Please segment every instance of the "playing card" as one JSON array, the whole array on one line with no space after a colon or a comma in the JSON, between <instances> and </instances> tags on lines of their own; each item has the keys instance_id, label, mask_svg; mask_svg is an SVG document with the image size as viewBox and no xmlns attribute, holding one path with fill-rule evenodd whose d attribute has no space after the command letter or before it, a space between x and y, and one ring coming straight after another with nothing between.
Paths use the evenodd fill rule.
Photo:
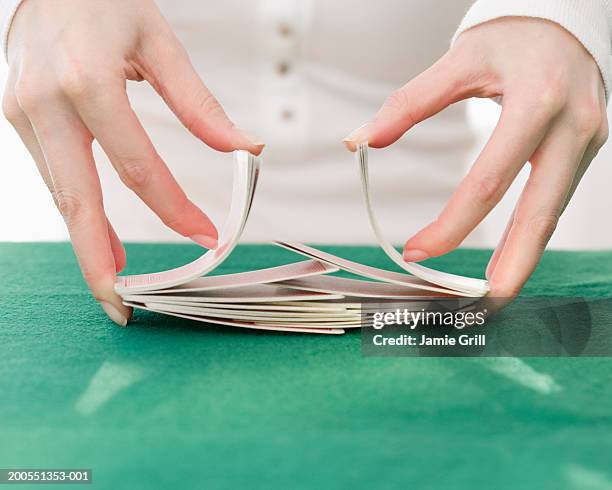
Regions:
<instances>
[{"instance_id":1,"label":"playing card","mask_svg":"<svg viewBox=\"0 0 612 490\"><path fill-rule=\"evenodd\" d=\"M482 296L486 294L489 289L487 281L480 279L471 278L443 272L431 269L415 263L405 262L402 256L383 236L373 211L368 174L368 148L367 143L359 145L356 153L356 157L360 170L363 193L365 199L366 207L370 223L373 230L381 247L392 261L408 272L421 279L433 284L448 288L462 293L474 296Z\"/></svg>"},{"instance_id":2,"label":"playing card","mask_svg":"<svg viewBox=\"0 0 612 490\"><path fill-rule=\"evenodd\" d=\"M206 253L187 265L163 272L119 277L115 288L127 306L198 321L245 328L311 333L344 333L344 328L371 327L370 310L377 307L384 308L388 302L400 302L407 309L416 311L429 308L436 300L452 300L447 308L456 309L469 305L489 290L486 281L446 273L404 262L401 256L383 237L374 216L370 195L367 167L367 146L361 145L357 154L368 215L375 234L386 254L405 271L401 273L377 268L351 261L300 243L285 241L273 242L311 260L237 273L202 277L222 264L235 247L245 226L252 203L260 168L260 159L243 151L234 152L235 168L230 212L219 238L219 247ZM339 269L370 280L344 278L331 275Z\"/></svg>"}]
</instances>

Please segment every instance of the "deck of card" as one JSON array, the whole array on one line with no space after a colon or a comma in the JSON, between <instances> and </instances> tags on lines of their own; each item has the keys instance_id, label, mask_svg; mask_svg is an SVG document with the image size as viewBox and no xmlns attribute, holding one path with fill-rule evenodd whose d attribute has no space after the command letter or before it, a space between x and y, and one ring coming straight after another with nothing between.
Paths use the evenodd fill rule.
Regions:
<instances>
[{"instance_id":1,"label":"deck of card","mask_svg":"<svg viewBox=\"0 0 612 490\"><path fill-rule=\"evenodd\" d=\"M206 276L229 256L237 244L248 218L260 173L261 160L245 151L234 152L234 179L229 217L219 236L219 245L189 264L162 272L118 277L115 288L125 304L132 307L207 323L254 329L325 334L343 334L345 329L368 326L362 313L364 303L393 301L411 304L417 309L438 298L462 298L473 301L487 293L488 285L485 280L465 277L434 270L418 264L405 262L400 254L382 236L374 215L369 189L367 145L360 145L356 154L368 216L373 230L382 248L392 261L403 269L403 273L385 270L354 262L300 243L285 241L274 241L277 245L303 256L306 260L275 267L225 275ZM356 278L337 277L332 274L340 270L353 274Z\"/></svg>"}]
</instances>

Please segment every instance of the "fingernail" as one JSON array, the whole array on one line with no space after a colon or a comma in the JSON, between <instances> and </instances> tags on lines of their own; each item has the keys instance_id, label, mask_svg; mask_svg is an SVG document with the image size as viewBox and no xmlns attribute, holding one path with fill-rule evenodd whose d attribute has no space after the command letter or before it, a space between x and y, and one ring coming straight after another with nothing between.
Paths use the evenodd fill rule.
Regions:
<instances>
[{"instance_id":1,"label":"fingernail","mask_svg":"<svg viewBox=\"0 0 612 490\"><path fill-rule=\"evenodd\" d=\"M356 129L345 138L342 140L346 147L351 151L355 151L358 144L367 142L369 138L368 137L370 122L367 122Z\"/></svg>"},{"instance_id":2,"label":"fingernail","mask_svg":"<svg viewBox=\"0 0 612 490\"><path fill-rule=\"evenodd\" d=\"M416 249L411 249L409 250L404 250L403 257L406 262L418 262L429 258L429 254L422 250Z\"/></svg>"},{"instance_id":3,"label":"fingernail","mask_svg":"<svg viewBox=\"0 0 612 490\"><path fill-rule=\"evenodd\" d=\"M239 133L253 145L261 149L265 148L265 143L264 143L260 141L254 136L246 131L243 130L239 128L235 128Z\"/></svg>"},{"instance_id":4,"label":"fingernail","mask_svg":"<svg viewBox=\"0 0 612 490\"><path fill-rule=\"evenodd\" d=\"M200 234L196 234L189 237L191 240L205 248L213 250L217 248L218 244L218 240L212 237L205 235Z\"/></svg>"},{"instance_id":5,"label":"fingernail","mask_svg":"<svg viewBox=\"0 0 612 490\"><path fill-rule=\"evenodd\" d=\"M348 137L346 139L345 137L342 141L346 148L350 151L355 151L357 145L356 144L355 140L352 139Z\"/></svg>"},{"instance_id":6,"label":"fingernail","mask_svg":"<svg viewBox=\"0 0 612 490\"><path fill-rule=\"evenodd\" d=\"M113 305L107 302L102 301L100 304L102 308L111 320L120 326L125 327L128 321L126 317L119 312Z\"/></svg>"}]
</instances>

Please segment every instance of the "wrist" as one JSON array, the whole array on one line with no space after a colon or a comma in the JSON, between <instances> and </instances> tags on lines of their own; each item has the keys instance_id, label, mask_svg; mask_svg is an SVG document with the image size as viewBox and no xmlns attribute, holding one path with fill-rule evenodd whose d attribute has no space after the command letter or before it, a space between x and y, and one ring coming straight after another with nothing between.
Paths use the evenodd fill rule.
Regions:
<instances>
[{"instance_id":1,"label":"wrist","mask_svg":"<svg viewBox=\"0 0 612 490\"><path fill-rule=\"evenodd\" d=\"M612 87L612 51L610 45L610 28L607 23L611 15L605 3L598 0L587 2L578 2L567 0L557 0L553 1L543 0L513 0L502 2L495 0L477 0L465 15L452 39L453 44L464 31L486 22L504 17L526 17L537 18L554 22L570 33L580 42L595 61L599 69L604 86L607 100Z\"/></svg>"},{"instance_id":2,"label":"wrist","mask_svg":"<svg viewBox=\"0 0 612 490\"><path fill-rule=\"evenodd\" d=\"M6 60L8 60L8 47L9 35L15 15L22 4L25 0L0 0L0 47Z\"/></svg>"}]
</instances>

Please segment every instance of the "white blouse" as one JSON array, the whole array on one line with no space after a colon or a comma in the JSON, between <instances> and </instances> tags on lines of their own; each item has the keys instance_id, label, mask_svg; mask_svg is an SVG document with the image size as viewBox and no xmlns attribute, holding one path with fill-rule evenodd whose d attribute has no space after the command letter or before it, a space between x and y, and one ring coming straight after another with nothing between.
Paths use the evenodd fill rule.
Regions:
<instances>
[{"instance_id":1,"label":"white blouse","mask_svg":"<svg viewBox=\"0 0 612 490\"><path fill-rule=\"evenodd\" d=\"M583 43L597 61L608 90L610 74L610 7L607 1L535 0L479 0L465 16L468 0L381 0L374 2L347 0L227 0L220 2L157 0L158 5L189 52L197 71L237 125L265 141L264 164L253 210L244 237L248 242L284 238L320 243L367 243L372 241L361 196L356 163L340 142L345 135L372 117L387 95L429 66L448 49L449 41L461 21L458 33L481 22L501 16L524 15L550 19L563 25ZM414 128L391 148L371 152L371 173L377 214L389 240L400 243L436 216L464 174L474 141L462 104L457 104ZM223 224L231 186L231 157L209 149L186 131L149 86L135 83L128 85L132 103L157 148L191 199L209 213L220 228ZM132 193L123 187L98 148L98 165L105 193L105 208L120 237L126 240L162 240L176 238ZM20 0L0 0L2 39L6 40L11 18Z\"/></svg>"}]
</instances>

